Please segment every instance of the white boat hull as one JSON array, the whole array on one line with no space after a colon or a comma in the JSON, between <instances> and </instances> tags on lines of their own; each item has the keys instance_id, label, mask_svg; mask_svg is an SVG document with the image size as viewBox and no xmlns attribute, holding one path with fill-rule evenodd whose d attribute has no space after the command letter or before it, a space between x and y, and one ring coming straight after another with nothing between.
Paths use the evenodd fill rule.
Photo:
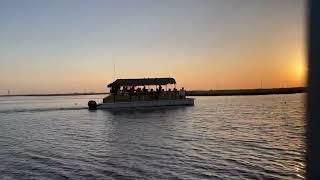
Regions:
<instances>
[{"instance_id":1,"label":"white boat hull","mask_svg":"<svg viewBox=\"0 0 320 180\"><path fill-rule=\"evenodd\" d=\"M99 104L97 107L97 109L110 109L129 108L133 108L152 107L173 106L193 106L194 104L194 99L192 98L187 98L185 99L167 100L163 100L145 101L140 101L124 102L106 103Z\"/></svg>"}]
</instances>

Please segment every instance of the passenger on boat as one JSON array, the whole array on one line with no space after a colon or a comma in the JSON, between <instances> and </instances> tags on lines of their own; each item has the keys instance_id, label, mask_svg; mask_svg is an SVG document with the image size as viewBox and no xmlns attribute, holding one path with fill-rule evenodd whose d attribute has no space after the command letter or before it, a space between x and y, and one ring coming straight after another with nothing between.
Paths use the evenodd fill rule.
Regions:
<instances>
[{"instance_id":1,"label":"passenger on boat","mask_svg":"<svg viewBox=\"0 0 320 180\"><path fill-rule=\"evenodd\" d=\"M132 86L129 91L129 97L130 101L132 101L132 97L134 94L134 86Z\"/></svg>"},{"instance_id":2,"label":"passenger on boat","mask_svg":"<svg viewBox=\"0 0 320 180\"><path fill-rule=\"evenodd\" d=\"M174 88L173 91L173 97L176 98L178 94L178 92L176 88Z\"/></svg>"},{"instance_id":3,"label":"passenger on boat","mask_svg":"<svg viewBox=\"0 0 320 180\"><path fill-rule=\"evenodd\" d=\"M137 87L136 94L138 96L138 100L140 100L142 93L142 91L140 87L138 89Z\"/></svg>"},{"instance_id":4,"label":"passenger on boat","mask_svg":"<svg viewBox=\"0 0 320 180\"><path fill-rule=\"evenodd\" d=\"M132 86L129 91L129 94L132 95L134 94L134 86Z\"/></svg>"},{"instance_id":5,"label":"passenger on boat","mask_svg":"<svg viewBox=\"0 0 320 180\"><path fill-rule=\"evenodd\" d=\"M171 99L172 95L172 92L170 87L166 93L167 94L169 99Z\"/></svg>"},{"instance_id":6,"label":"passenger on boat","mask_svg":"<svg viewBox=\"0 0 320 180\"><path fill-rule=\"evenodd\" d=\"M125 91L124 95L127 96L129 95L129 91L127 86L125 87Z\"/></svg>"},{"instance_id":7,"label":"passenger on boat","mask_svg":"<svg viewBox=\"0 0 320 180\"><path fill-rule=\"evenodd\" d=\"M115 95L119 93L120 87L114 86L116 87L113 87L110 89L110 93L115 94Z\"/></svg>"},{"instance_id":8,"label":"passenger on boat","mask_svg":"<svg viewBox=\"0 0 320 180\"><path fill-rule=\"evenodd\" d=\"M122 97L124 95L128 95L128 91L126 86L125 85L122 89L121 93Z\"/></svg>"},{"instance_id":9,"label":"passenger on boat","mask_svg":"<svg viewBox=\"0 0 320 180\"><path fill-rule=\"evenodd\" d=\"M177 93L177 89L175 87L173 90L174 93Z\"/></svg>"},{"instance_id":10,"label":"passenger on boat","mask_svg":"<svg viewBox=\"0 0 320 180\"><path fill-rule=\"evenodd\" d=\"M148 91L145 86L144 86L142 90L144 95L145 95L149 92Z\"/></svg>"},{"instance_id":11,"label":"passenger on boat","mask_svg":"<svg viewBox=\"0 0 320 180\"><path fill-rule=\"evenodd\" d=\"M139 93L143 92L142 91L140 87L138 88L137 88L136 92Z\"/></svg>"},{"instance_id":12,"label":"passenger on boat","mask_svg":"<svg viewBox=\"0 0 320 180\"><path fill-rule=\"evenodd\" d=\"M159 98L161 94L161 89L162 89L161 85L158 86L160 87L156 89L156 97L154 98L158 99L159 99Z\"/></svg>"},{"instance_id":13,"label":"passenger on boat","mask_svg":"<svg viewBox=\"0 0 320 180\"><path fill-rule=\"evenodd\" d=\"M150 89L150 94L152 95L154 92L153 88Z\"/></svg>"},{"instance_id":14,"label":"passenger on boat","mask_svg":"<svg viewBox=\"0 0 320 180\"><path fill-rule=\"evenodd\" d=\"M124 88L120 89L120 95L123 96L124 94Z\"/></svg>"},{"instance_id":15,"label":"passenger on boat","mask_svg":"<svg viewBox=\"0 0 320 180\"><path fill-rule=\"evenodd\" d=\"M183 86L181 90L180 88L179 95L180 99L184 99L185 97L185 91Z\"/></svg>"}]
</instances>

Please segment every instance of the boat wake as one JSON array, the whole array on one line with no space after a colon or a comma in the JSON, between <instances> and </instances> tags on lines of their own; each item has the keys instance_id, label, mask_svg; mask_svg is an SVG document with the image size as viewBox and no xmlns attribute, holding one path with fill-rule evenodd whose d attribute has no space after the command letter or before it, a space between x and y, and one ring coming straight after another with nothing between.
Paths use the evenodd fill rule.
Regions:
<instances>
[{"instance_id":1,"label":"boat wake","mask_svg":"<svg viewBox=\"0 0 320 180\"><path fill-rule=\"evenodd\" d=\"M12 109L0 110L0 114L7 114L23 112L39 112L56 111L73 110L78 110L87 109L87 107L83 107L85 106L81 107L71 107L55 108L40 108L24 109Z\"/></svg>"}]
</instances>

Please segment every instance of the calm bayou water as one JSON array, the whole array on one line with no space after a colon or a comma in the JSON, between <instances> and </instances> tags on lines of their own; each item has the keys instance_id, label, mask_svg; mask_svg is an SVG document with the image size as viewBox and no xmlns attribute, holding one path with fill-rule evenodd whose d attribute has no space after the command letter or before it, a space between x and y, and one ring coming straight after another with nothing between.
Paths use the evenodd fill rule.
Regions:
<instances>
[{"instance_id":1,"label":"calm bayou water","mask_svg":"<svg viewBox=\"0 0 320 180\"><path fill-rule=\"evenodd\" d=\"M45 97L14 97L0 98L0 179L303 179L305 167L304 156L305 150L304 139L305 123L304 119L305 111L304 94L287 95L249 96L219 97L196 97L195 107L166 108L132 111L101 111L91 112L83 108L89 99L101 99L103 96Z\"/></svg>"}]
</instances>

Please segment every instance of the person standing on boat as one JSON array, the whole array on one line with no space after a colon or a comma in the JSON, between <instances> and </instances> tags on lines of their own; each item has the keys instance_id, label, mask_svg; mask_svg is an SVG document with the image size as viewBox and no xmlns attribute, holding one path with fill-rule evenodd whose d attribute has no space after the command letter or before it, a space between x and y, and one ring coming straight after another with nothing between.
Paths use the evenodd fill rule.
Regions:
<instances>
[{"instance_id":1,"label":"person standing on boat","mask_svg":"<svg viewBox=\"0 0 320 180\"><path fill-rule=\"evenodd\" d=\"M152 101L154 98L154 91L152 87L149 92L149 96Z\"/></svg>"},{"instance_id":2,"label":"person standing on boat","mask_svg":"<svg viewBox=\"0 0 320 180\"><path fill-rule=\"evenodd\" d=\"M162 88L160 84L158 89L156 89L156 99L158 100L161 94L162 89L161 91Z\"/></svg>"},{"instance_id":3,"label":"person standing on boat","mask_svg":"<svg viewBox=\"0 0 320 180\"><path fill-rule=\"evenodd\" d=\"M174 88L173 91L173 96L176 100L178 93L178 92L176 88Z\"/></svg>"},{"instance_id":4,"label":"person standing on boat","mask_svg":"<svg viewBox=\"0 0 320 180\"><path fill-rule=\"evenodd\" d=\"M139 101L142 93L142 91L140 87L139 86L136 91L137 97L138 95L138 99Z\"/></svg>"},{"instance_id":5,"label":"person standing on boat","mask_svg":"<svg viewBox=\"0 0 320 180\"><path fill-rule=\"evenodd\" d=\"M182 87L179 92L179 95L180 99L184 99L185 97L185 92L184 87Z\"/></svg>"},{"instance_id":6,"label":"person standing on boat","mask_svg":"<svg viewBox=\"0 0 320 180\"><path fill-rule=\"evenodd\" d=\"M145 86L144 86L142 90L144 95L145 95L149 92L148 91Z\"/></svg>"},{"instance_id":7,"label":"person standing on boat","mask_svg":"<svg viewBox=\"0 0 320 180\"><path fill-rule=\"evenodd\" d=\"M134 86L132 86L129 90L129 95L130 101L132 101L132 97L134 94Z\"/></svg>"}]
</instances>

